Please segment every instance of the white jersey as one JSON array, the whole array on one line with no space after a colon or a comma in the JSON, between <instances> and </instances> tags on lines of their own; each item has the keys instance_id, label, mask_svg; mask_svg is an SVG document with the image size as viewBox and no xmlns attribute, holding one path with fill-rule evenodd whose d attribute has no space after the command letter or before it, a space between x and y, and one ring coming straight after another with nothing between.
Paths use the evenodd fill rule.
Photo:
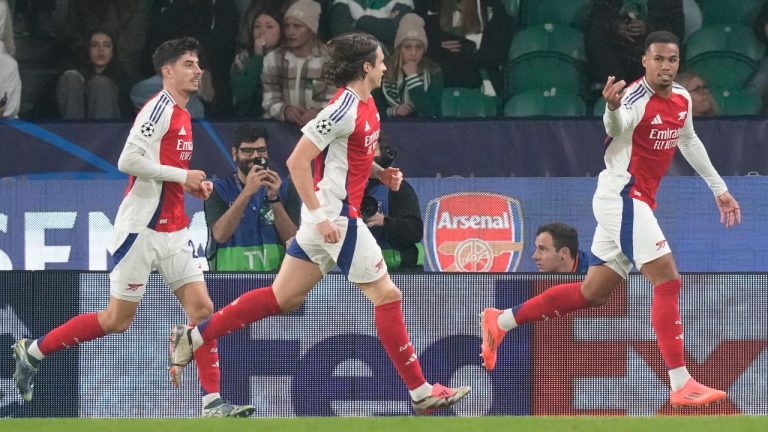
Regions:
<instances>
[{"instance_id":1,"label":"white jersey","mask_svg":"<svg viewBox=\"0 0 768 432\"><path fill-rule=\"evenodd\" d=\"M702 143L695 133L691 116L691 99L687 89L673 82L671 97L665 98L658 96L643 77L628 86L619 108L614 111L605 110L604 123L608 137L604 157L606 168L600 175L597 193L619 194L646 202L654 210L656 205L655 196L662 178L667 172L678 146L688 161L707 182L716 195L727 190L724 183L711 164Z\"/></svg>"},{"instance_id":2,"label":"white jersey","mask_svg":"<svg viewBox=\"0 0 768 432\"><path fill-rule=\"evenodd\" d=\"M183 188L193 149L191 118L188 112L177 105L169 93L163 90L148 101L138 114L126 141L121 158L120 167L128 155L138 151L143 154L143 161L158 174L149 176L132 175L116 217L115 228L125 232L139 232L147 227L160 232L173 232L186 228L190 222L184 208L184 192Z\"/></svg>"},{"instance_id":3,"label":"white jersey","mask_svg":"<svg viewBox=\"0 0 768 432\"><path fill-rule=\"evenodd\" d=\"M380 132L380 118L372 96L364 103L350 88L340 88L328 106L302 128L302 132L322 151L315 160L315 186L322 208L331 219L338 215L354 218L360 217L359 208L370 173ZM304 206L301 220L313 220Z\"/></svg>"}]
</instances>

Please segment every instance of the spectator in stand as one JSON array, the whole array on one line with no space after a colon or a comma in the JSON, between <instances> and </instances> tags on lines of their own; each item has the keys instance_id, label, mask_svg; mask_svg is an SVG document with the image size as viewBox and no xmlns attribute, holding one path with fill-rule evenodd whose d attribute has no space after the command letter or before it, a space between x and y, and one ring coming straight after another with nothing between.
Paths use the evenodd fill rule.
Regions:
<instances>
[{"instance_id":1,"label":"spectator in stand","mask_svg":"<svg viewBox=\"0 0 768 432\"><path fill-rule=\"evenodd\" d=\"M588 62L588 71L591 82L604 82L607 76L615 76L616 82L623 80L629 84L644 75L644 69L639 59L645 52L644 43L645 37L652 32L662 30L670 31L683 41L685 20L683 13L682 0L594 0L587 20L586 41L586 50Z\"/></svg>"},{"instance_id":2,"label":"spectator in stand","mask_svg":"<svg viewBox=\"0 0 768 432\"><path fill-rule=\"evenodd\" d=\"M578 234L575 228L565 224L556 222L540 226L536 232L535 245L535 251L532 258L539 272L546 273L573 273L586 274L589 266L589 256L586 252L579 250Z\"/></svg>"},{"instance_id":3,"label":"spectator in stand","mask_svg":"<svg viewBox=\"0 0 768 432\"><path fill-rule=\"evenodd\" d=\"M445 87L461 87L478 88L482 85L485 94L489 95L500 94L503 87L502 68L506 63L510 46L516 25L500 0L430 0L427 8L420 13L426 22L426 30L429 41L428 55L442 67ZM488 88L492 83L493 89Z\"/></svg>"},{"instance_id":4,"label":"spectator in stand","mask_svg":"<svg viewBox=\"0 0 768 432\"><path fill-rule=\"evenodd\" d=\"M290 7L284 16L283 27L285 39L284 45L268 53L264 60L262 77L264 117L288 122L302 126L317 115L322 108L326 106L336 92L336 88L326 83L321 74L322 66L328 59L326 48L321 43L317 36L321 8L319 4L312 0L299 0Z\"/></svg>"},{"instance_id":5,"label":"spectator in stand","mask_svg":"<svg viewBox=\"0 0 768 432\"><path fill-rule=\"evenodd\" d=\"M114 42L119 49L114 51L119 60L121 69L134 83L143 77L140 71L142 50L145 44L147 27L149 3L144 1L128 0L70 0L68 4L66 29L71 46L79 48L88 42L88 29L102 29L114 37Z\"/></svg>"},{"instance_id":6,"label":"spectator in stand","mask_svg":"<svg viewBox=\"0 0 768 432\"><path fill-rule=\"evenodd\" d=\"M414 0L380 0L376 1L364 0L334 0L330 9L328 25L331 37L354 31L360 31L371 34L380 41L389 46L393 45L399 23L402 17L414 10Z\"/></svg>"},{"instance_id":7,"label":"spectator in stand","mask_svg":"<svg viewBox=\"0 0 768 432\"><path fill-rule=\"evenodd\" d=\"M74 69L66 70L59 78L57 86L57 96L60 117L64 119L115 119L125 117L130 110L130 103L128 99L128 91L130 84L121 70L115 55L115 46L113 38L103 30L95 30L90 33L88 38L89 44L84 48L80 64Z\"/></svg>"},{"instance_id":8,"label":"spectator in stand","mask_svg":"<svg viewBox=\"0 0 768 432\"><path fill-rule=\"evenodd\" d=\"M282 16L278 9L265 9L253 18L247 42L240 47L231 69L231 82L233 98L236 113L241 116L262 116L264 110L262 106L263 96L263 89L261 78L266 54L278 47L282 40Z\"/></svg>"},{"instance_id":9,"label":"spectator in stand","mask_svg":"<svg viewBox=\"0 0 768 432\"><path fill-rule=\"evenodd\" d=\"M6 53L4 42L0 39L0 119L18 117L21 95L21 82L19 74L18 64L12 56Z\"/></svg>"},{"instance_id":10,"label":"spectator in stand","mask_svg":"<svg viewBox=\"0 0 768 432\"><path fill-rule=\"evenodd\" d=\"M682 73L678 74L676 81L688 90L691 97L692 105L692 115L695 117L707 117L718 116L719 112L715 101L710 92L709 87L702 77L697 73L693 71L687 71Z\"/></svg>"},{"instance_id":11,"label":"spectator in stand","mask_svg":"<svg viewBox=\"0 0 768 432\"><path fill-rule=\"evenodd\" d=\"M410 12L401 19L395 39L395 51L387 63L387 69L384 76L381 89L374 92L380 112L390 117L405 117L412 116L435 117L440 115L443 84L443 75L440 67L425 56L428 43L424 27L424 20L416 14Z\"/></svg>"}]
</instances>

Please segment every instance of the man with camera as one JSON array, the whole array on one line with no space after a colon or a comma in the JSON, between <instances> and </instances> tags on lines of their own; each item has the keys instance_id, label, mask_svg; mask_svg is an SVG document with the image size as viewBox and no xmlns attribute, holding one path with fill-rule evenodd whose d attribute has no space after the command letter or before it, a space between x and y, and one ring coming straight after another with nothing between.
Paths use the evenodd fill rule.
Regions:
<instances>
[{"instance_id":1,"label":"man with camera","mask_svg":"<svg viewBox=\"0 0 768 432\"><path fill-rule=\"evenodd\" d=\"M418 198L412 186L403 180L399 190L395 191L390 190L376 178L370 178L366 186L365 195L361 203L360 213L382 250L387 267L390 271L405 270L423 270L423 259L424 255L421 241L423 234L423 222ZM388 143L382 134L379 139L376 155L374 159L377 164L383 168L389 168L397 155L397 149Z\"/></svg>"},{"instance_id":2,"label":"man with camera","mask_svg":"<svg viewBox=\"0 0 768 432\"><path fill-rule=\"evenodd\" d=\"M225 271L277 271L284 256L286 242L295 235L300 215L300 199L290 180L284 182L276 171L268 169L267 131L262 125L246 123L236 129L231 153L237 167L237 171L221 179L213 179L214 189L204 207L209 234L209 239L206 253L210 270Z\"/></svg>"}]
</instances>

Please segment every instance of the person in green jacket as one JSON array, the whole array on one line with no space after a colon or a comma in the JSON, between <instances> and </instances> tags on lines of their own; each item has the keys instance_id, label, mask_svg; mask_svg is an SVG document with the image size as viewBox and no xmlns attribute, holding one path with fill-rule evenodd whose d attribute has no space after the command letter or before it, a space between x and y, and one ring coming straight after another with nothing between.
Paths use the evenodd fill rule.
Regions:
<instances>
[{"instance_id":1,"label":"person in green jacket","mask_svg":"<svg viewBox=\"0 0 768 432\"><path fill-rule=\"evenodd\" d=\"M236 113L241 116L262 116L263 112L262 102L263 98L263 88L261 79L264 59L267 53L279 46L282 40L282 14L279 9L269 7L254 16L248 38L238 52L231 68L231 82L233 98Z\"/></svg>"},{"instance_id":2,"label":"person in green jacket","mask_svg":"<svg viewBox=\"0 0 768 432\"><path fill-rule=\"evenodd\" d=\"M395 50L388 62L381 89L374 93L379 111L390 117L407 117L411 116L436 117L441 115L441 101L443 86L443 73L438 65L425 56L427 48L427 39L424 27L424 20L416 14L410 13L402 17L395 40Z\"/></svg>"}]
</instances>

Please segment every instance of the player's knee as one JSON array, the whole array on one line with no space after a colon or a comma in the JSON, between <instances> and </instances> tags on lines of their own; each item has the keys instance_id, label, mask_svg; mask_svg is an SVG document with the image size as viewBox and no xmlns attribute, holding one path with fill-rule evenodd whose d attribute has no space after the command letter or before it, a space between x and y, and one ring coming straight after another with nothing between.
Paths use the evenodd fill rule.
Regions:
<instances>
[{"instance_id":1,"label":"player's knee","mask_svg":"<svg viewBox=\"0 0 768 432\"><path fill-rule=\"evenodd\" d=\"M587 303L591 307L596 307L600 306L604 304L608 301L611 296L613 289L607 289L603 287L582 286L582 292Z\"/></svg>"},{"instance_id":2,"label":"player's knee","mask_svg":"<svg viewBox=\"0 0 768 432\"><path fill-rule=\"evenodd\" d=\"M188 311L190 322L194 324L198 323L208 318L213 315L214 309L213 302L209 299L196 305Z\"/></svg>"}]
</instances>

